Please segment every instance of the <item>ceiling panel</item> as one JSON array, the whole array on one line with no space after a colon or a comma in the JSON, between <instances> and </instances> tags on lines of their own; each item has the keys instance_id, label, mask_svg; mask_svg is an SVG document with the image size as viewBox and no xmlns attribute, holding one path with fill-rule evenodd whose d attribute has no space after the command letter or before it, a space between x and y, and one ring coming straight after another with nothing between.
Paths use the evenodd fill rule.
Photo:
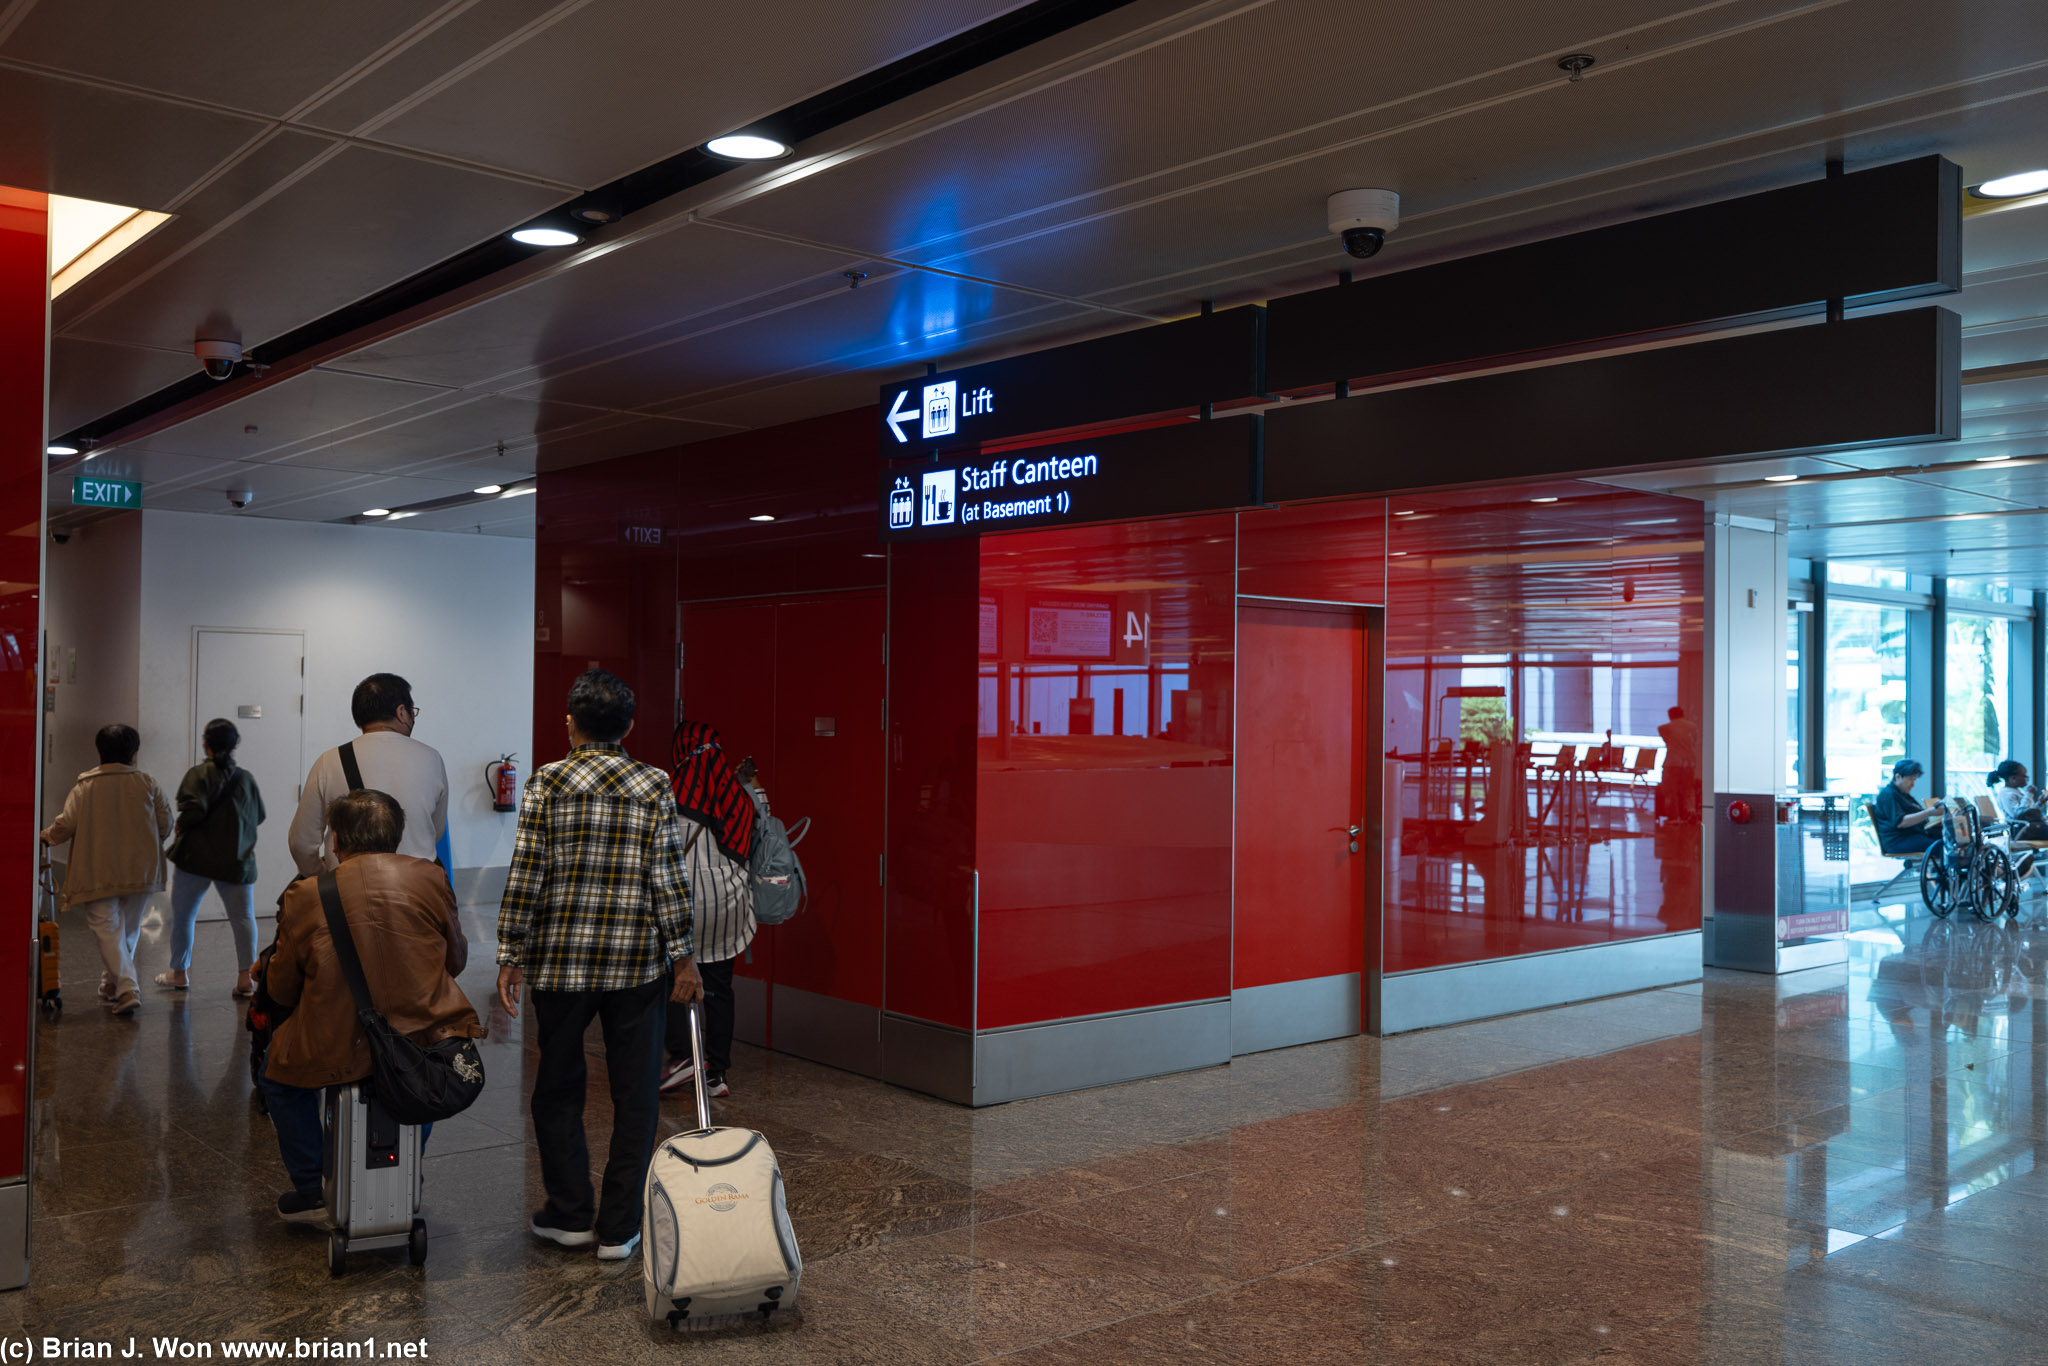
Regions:
<instances>
[{"instance_id":1,"label":"ceiling panel","mask_svg":"<svg viewBox=\"0 0 2048 1366\"><path fill-rule=\"evenodd\" d=\"M417 0L350 0L345 4L137 4L130 0L39 0L0 46L0 56L278 117L302 103L308 91L328 85L416 23L452 6L445 0L429 5Z\"/></svg>"},{"instance_id":2,"label":"ceiling panel","mask_svg":"<svg viewBox=\"0 0 2048 1366\"><path fill-rule=\"evenodd\" d=\"M17 68L0 68L0 126L8 130L0 142L0 183L141 208L168 209L194 181L266 129L264 121L230 112L173 105L135 93L89 88L54 75Z\"/></svg>"},{"instance_id":3,"label":"ceiling panel","mask_svg":"<svg viewBox=\"0 0 2048 1366\"><path fill-rule=\"evenodd\" d=\"M346 367L364 372L402 375L457 385L473 385L579 355L589 349L665 329L688 329L690 321L755 299L758 307L773 307L778 300L755 297L800 284L805 296L862 262L817 249L686 224L349 355Z\"/></svg>"},{"instance_id":4,"label":"ceiling panel","mask_svg":"<svg viewBox=\"0 0 2048 1366\"><path fill-rule=\"evenodd\" d=\"M474 504L421 514L387 526L393 532L432 531L506 536L530 538L534 535L537 498L529 496L498 502Z\"/></svg>"},{"instance_id":5,"label":"ceiling panel","mask_svg":"<svg viewBox=\"0 0 2048 1366\"><path fill-rule=\"evenodd\" d=\"M670 0L602 0L562 8L563 18L377 128L378 138L587 187L597 186L769 114L1019 6L1018 0L899 0L886 6L845 4L842 0L756 0L749 4L677 4Z\"/></svg>"},{"instance_id":6,"label":"ceiling panel","mask_svg":"<svg viewBox=\"0 0 2048 1366\"><path fill-rule=\"evenodd\" d=\"M315 369L250 394L244 398L131 444L143 450L161 450L239 460L275 458L294 446L327 438L355 424L375 421L405 409L444 401L445 390L422 385Z\"/></svg>"},{"instance_id":7,"label":"ceiling panel","mask_svg":"<svg viewBox=\"0 0 2048 1366\"><path fill-rule=\"evenodd\" d=\"M842 369L902 365L934 356L957 354L986 333L1078 315L1086 310L1013 291L917 272L869 280L860 289L827 288L794 307L553 376L520 390L526 397L618 408L645 406L673 414L734 386L757 384L834 362Z\"/></svg>"},{"instance_id":8,"label":"ceiling panel","mask_svg":"<svg viewBox=\"0 0 2048 1366\"><path fill-rule=\"evenodd\" d=\"M1711 510L1802 525L1917 516L2009 511L2011 504L1994 496L1946 485L1895 478L1873 478L1822 484L1796 484L1717 492L1706 500Z\"/></svg>"},{"instance_id":9,"label":"ceiling panel","mask_svg":"<svg viewBox=\"0 0 2048 1366\"><path fill-rule=\"evenodd\" d=\"M184 379L196 371L197 363L189 353L169 352L53 336L50 345L50 376L48 430L60 434L128 403L137 394L150 392Z\"/></svg>"},{"instance_id":10,"label":"ceiling panel","mask_svg":"<svg viewBox=\"0 0 2048 1366\"><path fill-rule=\"evenodd\" d=\"M171 270L142 282L69 330L75 335L176 348L189 346L201 322L218 316L234 324L246 344L255 345L433 264L540 211L560 198L554 192L350 146L210 238Z\"/></svg>"}]
</instances>

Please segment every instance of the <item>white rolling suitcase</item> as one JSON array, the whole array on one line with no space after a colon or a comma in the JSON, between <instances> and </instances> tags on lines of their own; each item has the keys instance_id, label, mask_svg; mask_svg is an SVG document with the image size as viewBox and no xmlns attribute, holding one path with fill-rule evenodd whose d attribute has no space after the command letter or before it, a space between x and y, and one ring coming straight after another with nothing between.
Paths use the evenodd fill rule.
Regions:
<instances>
[{"instance_id":1,"label":"white rolling suitcase","mask_svg":"<svg viewBox=\"0 0 2048 1366\"><path fill-rule=\"evenodd\" d=\"M360 1083L326 1088L323 1093L325 1160L323 1191L332 1228L329 1239L329 1274L343 1275L348 1251L404 1247L413 1265L425 1262L428 1243L424 1220L418 1217L422 1194L421 1139L419 1126L397 1124Z\"/></svg>"},{"instance_id":2,"label":"white rolling suitcase","mask_svg":"<svg viewBox=\"0 0 2048 1366\"><path fill-rule=\"evenodd\" d=\"M802 1269L777 1160L765 1136L748 1129L712 1127L706 1098L698 1010L689 1006L699 1128L672 1136L658 1147L651 1161L644 1194L643 1259L648 1314L674 1327L726 1315L757 1314L764 1320L794 1305Z\"/></svg>"}]
</instances>

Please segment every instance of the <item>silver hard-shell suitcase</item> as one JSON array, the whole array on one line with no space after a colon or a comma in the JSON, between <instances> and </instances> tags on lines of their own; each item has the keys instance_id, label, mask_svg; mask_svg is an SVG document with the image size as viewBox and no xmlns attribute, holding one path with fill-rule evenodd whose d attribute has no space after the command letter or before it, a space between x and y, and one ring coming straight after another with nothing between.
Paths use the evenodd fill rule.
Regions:
<instances>
[{"instance_id":1,"label":"silver hard-shell suitcase","mask_svg":"<svg viewBox=\"0 0 2048 1366\"><path fill-rule=\"evenodd\" d=\"M413 1265L425 1262L428 1246L425 1222L418 1216L422 1189L420 1126L397 1124L362 1083L326 1088L323 1094L325 1153L323 1192L332 1227L329 1240L329 1274L343 1275L348 1251L405 1247Z\"/></svg>"},{"instance_id":2,"label":"silver hard-shell suitcase","mask_svg":"<svg viewBox=\"0 0 2048 1366\"><path fill-rule=\"evenodd\" d=\"M705 1089L698 1011L689 1006L698 1128L665 1139L651 1159L644 1192L643 1263L647 1313L677 1329L744 1313L766 1319L794 1305L803 1271L778 1165L766 1137L752 1130L712 1126Z\"/></svg>"}]
</instances>

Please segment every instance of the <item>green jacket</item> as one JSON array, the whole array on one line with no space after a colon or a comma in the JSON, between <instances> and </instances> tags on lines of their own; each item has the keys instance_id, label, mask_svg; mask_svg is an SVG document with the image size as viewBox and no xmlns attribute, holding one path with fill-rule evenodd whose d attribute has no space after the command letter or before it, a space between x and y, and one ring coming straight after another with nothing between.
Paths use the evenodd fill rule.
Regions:
<instances>
[{"instance_id":1,"label":"green jacket","mask_svg":"<svg viewBox=\"0 0 2048 1366\"><path fill-rule=\"evenodd\" d=\"M210 758L188 770L177 793L177 838L169 852L170 862L179 869L211 880L247 884L256 882L257 872L254 855L258 826L267 816L254 776L240 766L226 773Z\"/></svg>"}]
</instances>

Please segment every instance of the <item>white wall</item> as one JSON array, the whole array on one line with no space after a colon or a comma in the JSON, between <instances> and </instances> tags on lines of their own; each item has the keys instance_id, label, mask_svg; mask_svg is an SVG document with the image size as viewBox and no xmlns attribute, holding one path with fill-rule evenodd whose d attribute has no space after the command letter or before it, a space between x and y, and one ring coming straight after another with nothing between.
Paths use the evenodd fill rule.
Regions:
<instances>
[{"instance_id":1,"label":"white wall","mask_svg":"<svg viewBox=\"0 0 2048 1366\"><path fill-rule=\"evenodd\" d=\"M144 765L170 790L181 776L193 747L193 633L202 626L302 630L306 644L305 759L354 736L349 697L361 677L382 670L409 680L423 713L416 737L440 750L449 770L451 855L458 869L508 864L516 817L493 812L483 777L485 765L507 751L517 754L522 778L531 772L534 544L526 539L154 511L141 514L140 707ZM290 820L294 792L265 793L274 819Z\"/></svg>"},{"instance_id":2,"label":"white wall","mask_svg":"<svg viewBox=\"0 0 2048 1366\"><path fill-rule=\"evenodd\" d=\"M45 626L50 655L47 677L55 686L55 712L45 713L44 824L60 811L77 775L99 763L93 737L101 726L114 723L138 724L138 662L140 615L137 588L140 579L141 517L135 513L118 513L74 530L64 545L49 545L45 573ZM174 763L184 750L175 746L164 749L163 763Z\"/></svg>"}]
</instances>

